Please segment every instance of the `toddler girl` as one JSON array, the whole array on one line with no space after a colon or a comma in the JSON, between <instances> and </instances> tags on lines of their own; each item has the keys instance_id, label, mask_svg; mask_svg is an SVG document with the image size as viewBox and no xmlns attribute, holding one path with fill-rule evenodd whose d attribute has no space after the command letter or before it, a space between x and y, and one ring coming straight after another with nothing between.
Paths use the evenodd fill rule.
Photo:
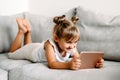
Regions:
<instances>
[{"instance_id":1,"label":"toddler girl","mask_svg":"<svg viewBox=\"0 0 120 80\"><path fill-rule=\"evenodd\" d=\"M54 28L53 29L53 38L48 39L44 41L41 43L32 43L31 34L31 29L29 21L25 19L17 18L16 20L18 24L18 29L19 29L16 37L10 48L10 53L8 53L9 58L16 59L27 59L33 62L40 62L47 61L50 68L57 69L69 69L76 70L80 69L81 63L80 59L79 58L79 54L76 47L77 47L77 43L80 39L80 32L77 26L76 25L77 20L78 22L78 18L74 17L72 17L71 21L67 20L66 21L65 15L61 16L58 16L54 17L53 21L55 24ZM100 59L96 65L96 67L100 67L99 68L103 66L103 59ZM22 41L24 41L24 45L22 48ZM72 58L69 57L72 56Z\"/></svg>"}]
</instances>

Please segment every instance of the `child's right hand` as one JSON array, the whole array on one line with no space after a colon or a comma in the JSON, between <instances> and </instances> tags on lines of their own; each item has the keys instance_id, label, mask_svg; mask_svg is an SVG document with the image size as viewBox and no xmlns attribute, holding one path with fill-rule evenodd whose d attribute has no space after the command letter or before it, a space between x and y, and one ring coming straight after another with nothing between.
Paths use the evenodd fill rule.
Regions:
<instances>
[{"instance_id":1,"label":"child's right hand","mask_svg":"<svg viewBox=\"0 0 120 80\"><path fill-rule=\"evenodd\" d=\"M80 58L76 57L73 57L73 58L70 63L70 69L76 70L80 69L81 63L81 62Z\"/></svg>"}]
</instances>

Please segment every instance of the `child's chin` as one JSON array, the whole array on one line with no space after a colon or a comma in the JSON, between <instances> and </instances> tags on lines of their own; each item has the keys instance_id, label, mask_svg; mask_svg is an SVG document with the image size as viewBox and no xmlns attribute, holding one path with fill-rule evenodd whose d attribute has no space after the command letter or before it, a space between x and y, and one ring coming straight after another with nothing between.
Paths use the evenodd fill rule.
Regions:
<instances>
[{"instance_id":1,"label":"child's chin","mask_svg":"<svg viewBox=\"0 0 120 80\"><path fill-rule=\"evenodd\" d=\"M67 54L68 53L72 50L70 49L71 50L66 50Z\"/></svg>"}]
</instances>

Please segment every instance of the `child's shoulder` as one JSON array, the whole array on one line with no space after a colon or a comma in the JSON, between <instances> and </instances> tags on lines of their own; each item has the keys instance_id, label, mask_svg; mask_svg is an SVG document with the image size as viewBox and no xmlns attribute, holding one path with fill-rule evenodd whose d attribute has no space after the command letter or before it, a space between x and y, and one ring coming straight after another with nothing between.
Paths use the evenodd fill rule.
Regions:
<instances>
[{"instance_id":1,"label":"child's shoulder","mask_svg":"<svg viewBox=\"0 0 120 80\"><path fill-rule=\"evenodd\" d=\"M54 43L52 39L47 39L44 44L46 48L47 47L50 46L54 47Z\"/></svg>"}]
</instances>

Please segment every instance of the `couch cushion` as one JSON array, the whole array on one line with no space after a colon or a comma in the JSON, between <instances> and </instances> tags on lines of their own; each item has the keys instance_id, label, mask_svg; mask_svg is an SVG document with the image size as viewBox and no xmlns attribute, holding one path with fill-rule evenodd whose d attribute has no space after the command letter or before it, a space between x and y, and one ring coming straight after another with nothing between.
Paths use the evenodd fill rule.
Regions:
<instances>
[{"instance_id":1,"label":"couch cushion","mask_svg":"<svg viewBox=\"0 0 120 80\"><path fill-rule=\"evenodd\" d=\"M8 80L8 72L4 70L0 69L0 80Z\"/></svg>"},{"instance_id":2,"label":"couch cushion","mask_svg":"<svg viewBox=\"0 0 120 80\"><path fill-rule=\"evenodd\" d=\"M20 13L15 15L7 16L0 16L0 29L1 27L0 32L0 52L8 52L9 49L11 44L13 41L17 33L18 29L16 21L16 17L18 17L25 18L29 20L32 28L32 36L33 42L41 42L46 39L51 37L52 35L52 29L54 25L53 21L53 17L51 17L40 15L31 14L27 12L28 13L23 12L25 13ZM71 18L69 17L71 16L74 9L72 9L65 13L67 16L67 18ZM57 14L56 16L58 16Z\"/></svg>"},{"instance_id":3,"label":"couch cushion","mask_svg":"<svg viewBox=\"0 0 120 80\"><path fill-rule=\"evenodd\" d=\"M20 60L8 59L7 54L8 53L2 53L4 54L0 54L0 68L5 70L8 71L13 69L17 67L23 66L24 65L32 63L31 62L27 60Z\"/></svg>"},{"instance_id":4,"label":"couch cushion","mask_svg":"<svg viewBox=\"0 0 120 80\"><path fill-rule=\"evenodd\" d=\"M16 21L16 17L23 17L23 13L19 13L21 14L17 14L12 16L0 16L0 52L7 52L9 49L10 45L13 41L17 33L17 29L18 29Z\"/></svg>"},{"instance_id":5,"label":"couch cushion","mask_svg":"<svg viewBox=\"0 0 120 80\"><path fill-rule=\"evenodd\" d=\"M42 41L52 37L52 30L54 26L53 17L50 17L42 15L40 15L32 14L28 12L26 13L25 14L25 18L29 20L30 22L30 23L32 30L32 34L31 32L32 36L33 42L42 42ZM70 19L73 14L74 9L72 9L68 11L62 14L62 15L65 14L67 19ZM61 16L59 15L54 15L57 16Z\"/></svg>"},{"instance_id":6,"label":"couch cushion","mask_svg":"<svg viewBox=\"0 0 120 80\"><path fill-rule=\"evenodd\" d=\"M81 39L78 45L79 52L80 51L104 51L105 53L104 58L106 59L120 61L120 36L119 38L120 32L120 16L104 15L105 14L96 13L87 9L85 9L81 7L77 7L77 16L78 16L80 20L79 19L78 25L80 29L81 35Z\"/></svg>"},{"instance_id":7,"label":"couch cushion","mask_svg":"<svg viewBox=\"0 0 120 80\"><path fill-rule=\"evenodd\" d=\"M25 13L25 18L29 20L32 30L31 32L32 36L33 43L34 42L42 42L42 41L47 39L51 37L53 25L55 25L53 23L53 19L50 17L39 15L37 15L29 13Z\"/></svg>"},{"instance_id":8,"label":"couch cushion","mask_svg":"<svg viewBox=\"0 0 120 80\"><path fill-rule=\"evenodd\" d=\"M10 79L8 80L119 80L120 76L119 77L120 69L120 62L105 61L105 64L103 68L99 69L84 69L73 71L75 70L64 70L52 69L48 68L47 64L39 63L25 65L21 67L11 70L9 76Z\"/></svg>"}]
</instances>

